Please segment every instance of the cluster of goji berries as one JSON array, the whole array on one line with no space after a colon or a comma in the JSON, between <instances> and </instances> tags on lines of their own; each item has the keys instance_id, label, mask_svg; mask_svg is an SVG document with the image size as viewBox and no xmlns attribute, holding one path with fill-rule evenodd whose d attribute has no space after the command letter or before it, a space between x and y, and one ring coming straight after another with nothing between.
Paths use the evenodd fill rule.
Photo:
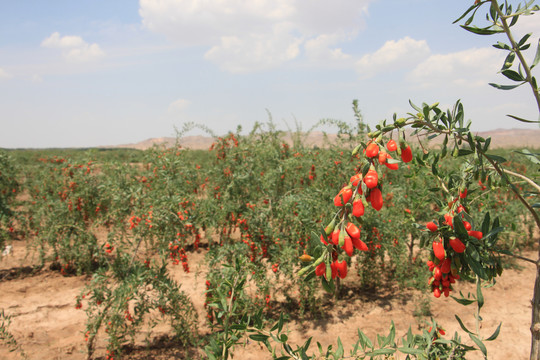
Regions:
<instances>
[{"instance_id":1,"label":"cluster of goji berries","mask_svg":"<svg viewBox=\"0 0 540 360\"><path fill-rule=\"evenodd\" d=\"M109 254L114 250L114 248L111 244L107 243L104 246L105 252Z\"/></svg>"},{"instance_id":2,"label":"cluster of goji berries","mask_svg":"<svg viewBox=\"0 0 540 360\"><path fill-rule=\"evenodd\" d=\"M206 286L205 298L204 307L207 311L207 317L208 321L212 323L214 319L213 316L213 312L209 307L208 309L208 305L210 302L212 297L211 290L211 284L209 280L206 280L205 284Z\"/></svg>"},{"instance_id":3,"label":"cluster of goji berries","mask_svg":"<svg viewBox=\"0 0 540 360\"><path fill-rule=\"evenodd\" d=\"M336 218L325 228L326 236L321 234L321 242L325 245L332 244L337 248L342 248L349 257L353 256L354 249L361 251L369 251L368 247L360 238L360 228L352 222L354 216L361 224L360 218L364 215L365 209L369 204L378 212L383 206L382 186L379 175L379 168L383 165L391 170L397 170L399 166L390 153L397 151L400 155L403 162L410 162L413 158L410 146L403 141L400 142L401 147L398 152L398 145L394 140L387 141L385 150L381 140L372 139L365 147L364 152L365 158L357 173L351 177L349 183L341 189L334 199L334 205L339 209L336 217L340 220L336 225ZM338 261L336 249L332 253L332 262L327 261L319 263L315 270L317 276L325 276L328 281L330 275L333 279L337 277L344 278L347 274L347 261ZM354 157L363 145L359 145L353 152Z\"/></svg>"},{"instance_id":4,"label":"cluster of goji berries","mask_svg":"<svg viewBox=\"0 0 540 360\"><path fill-rule=\"evenodd\" d=\"M169 244L169 255L172 261L173 265L177 265L181 262L184 270L187 274L188 273L190 272L187 255L186 256L185 249L178 244L178 241L175 241L175 243L171 242Z\"/></svg>"},{"instance_id":5,"label":"cluster of goji berries","mask_svg":"<svg viewBox=\"0 0 540 360\"><path fill-rule=\"evenodd\" d=\"M130 225L129 229L131 230L136 227L140 223L142 219L139 217L134 215L130 217L129 221Z\"/></svg>"},{"instance_id":6,"label":"cluster of goji berries","mask_svg":"<svg viewBox=\"0 0 540 360\"><path fill-rule=\"evenodd\" d=\"M483 238L483 232L472 230L472 226L465 218L466 210L462 204L456 205L459 200L464 200L467 196L467 188L460 191L459 196L449 203L450 211L444 215L444 220L440 226L433 222L426 223L426 228L433 233L437 235L432 244L432 259L427 262L427 266L432 274L429 281L434 296L438 298L443 294L447 298L451 290L451 284L460 279L459 271L460 265L459 254L465 253L467 246L467 239L459 239L458 234L454 232L454 219L456 212L459 216L458 218L462 223L469 237L473 237L479 240Z\"/></svg>"}]
</instances>

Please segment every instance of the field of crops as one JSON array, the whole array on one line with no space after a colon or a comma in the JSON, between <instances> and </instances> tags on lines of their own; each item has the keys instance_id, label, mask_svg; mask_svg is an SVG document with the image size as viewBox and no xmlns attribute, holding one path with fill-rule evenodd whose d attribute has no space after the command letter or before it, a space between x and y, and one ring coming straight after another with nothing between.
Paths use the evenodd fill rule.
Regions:
<instances>
[{"instance_id":1,"label":"field of crops","mask_svg":"<svg viewBox=\"0 0 540 360\"><path fill-rule=\"evenodd\" d=\"M446 195L438 181L457 173L464 163L461 157L441 158L436 172L422 161L422 148L414 148L412 162L391 163L377 174L384 182L378 211L373 191L357 219L362 247L331 256L339 266L331 283L319 276L297 274L302 267L313 263L325 227L335 218L336 194L358 172L369 178L361 163L362 153L351 156L351 150L366 137L360 129L345 128L339 140L322 148L305 146L300 132L289 142L270 124L258 126L246 137L233 132L216 139L208 151L183 149L179 147L144 150L13 150L0 153L0 249L4 251L0 262L1 358L132 358L271 358L265 342L279 355L289 353L281 341L294 349L313 336L310 352L318 353L316 342L336 347L340 336L347 354L358 339L358 328L374 341L377 334L387 334L394 319L397 337L405 336L409 325L414 333L428 332L435 318L451 339L455 330L464 333L453 317L457 313L468 327L474 327L474 310L443 296L433 297L428 280L431 274L426 263L432 255L431 236L425 225L443 215ZM503 320L500 338L487 345L492 359L505 359L511 353L525 359L528 353L531 297L535 267L508 256L497 258L505 272L494 288L485 289L484 323L487 338ZM488 177L468 182L467 211L474 230L484 224L486 211L499 218L497 249L527 256L540 236L527 212L500 183ZM505 156L505 168L526 174L533 163L515 151L498 150L497 156ZM450 295L475 291L474 279L465 277L451 288ZM275 322L292 332L274 342L268 334ZM513 184L527 194L528 184L519 179Z\"/></svg>"}]
</instances>

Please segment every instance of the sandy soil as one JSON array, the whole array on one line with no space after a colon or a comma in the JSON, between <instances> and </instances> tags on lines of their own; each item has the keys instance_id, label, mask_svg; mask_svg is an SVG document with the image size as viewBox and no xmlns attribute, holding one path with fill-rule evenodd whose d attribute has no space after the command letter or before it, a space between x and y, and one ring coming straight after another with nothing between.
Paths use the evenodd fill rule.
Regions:
<instances>
[{"instance_id":1,"label":"sandy soil","mask_svg":"<svg viewBox=\"0 0 540 360\"><path fill-rule=\"evenodd\" d=\"M24 242L14 242L14 252L0 261L0 308L13 318L9 329L30 359L86 359L83 330L85 325L85 312L75 309L75 298L89 279L85 277L64 277L60 273L47 270L34 273L27 266L35 261L26 256L26 248ZM315 350L317 340L325 347L336 342L337 336L341 338L347 352L357 340L357 328L361 329L373 340L376 333L386 333L393 318L397 336L403 336L410 325L417 330L418 319L413 316L415 300L420 295L412 291L400 292L390 289L360 293L352 289L354 279L344 281L344 287L350 287L343 299L331 309L324 319L313 319L302 322L292 320L288 325L290 343L301 345L309 336L313 336L312 349ZM505 271L495 287L484 290L486 304L482 311L483 321L481 333L488 337L502 321L501 333L496 341L487 344L489 358L494 360L511 359L528 359L530 344L530 322L535 268L533 264L521 262L522 270L510 269ZM173 267L174 276L182 285L182 289L191 296L200 315L200 319L204 319L204 249L188 255L192 272L187 274L183 272L181 266ZM455 331L460 331L462 338L468 340L468 336L462 332L453 315L458 314L469 328L474 328L473 308L459 305L450 299L432 299L431 301L433 315L446 330L448 339ZM126 357L132 359L181 359L191 357L186 352L167 342L162 342L150 350L142 345ZM269 353L253 342L244 347L238 346L234 352L234 359L259 359L270 358ZM10 353L5 345L0 344L0 359L22 359L19 353ZM455 288L466 293L474 290L474 285L461 283ZM104 341L99 341L95 356L99 358L105 355ZM166 334L166 329L159 329L155 335ZM523 255L534 258L536 254L531 252ZM479 352L470 359L481 359ZM192 348L191 356L198 351ZM207 331L203 325L201 331Z\"/></svg>"}]
</instances>

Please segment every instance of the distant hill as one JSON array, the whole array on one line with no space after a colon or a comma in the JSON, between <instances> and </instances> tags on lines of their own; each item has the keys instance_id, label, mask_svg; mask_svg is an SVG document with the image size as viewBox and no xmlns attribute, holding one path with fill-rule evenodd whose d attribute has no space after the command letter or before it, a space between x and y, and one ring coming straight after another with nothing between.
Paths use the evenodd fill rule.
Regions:
<instances>
[{"instance_id":1,"label":"distant hill","mask_svg":"<svg viewBox=\"0 0 540 360\"><path fill-rule=\"evenodd\" d=\"M540 129L498 129L490 131L478 132L475 134L484 138L491 137L492 141L491 148L504 148L525 147L540 148ZM106 147L131 148L144 150L154 146L167 147L175 146L177 139L172 137L161 137L148 139L137 143L111 146ZM208 149L214 140L213 138L204 136L187 136L179 139L179 143L182 147L192 149ZM325 147L325 142L335 142L337 137L335 134L327 134L325 139L325 135L323 132L315 131L310 133L305 137L304 142L307 146L312 146ZM283 138L287 143L292 144L291 136L288 134ZM437 138L432 141L433 146L442 142L442 138ZM413 137L409 139L413 142Z\"/></svg>"}]
</instances>

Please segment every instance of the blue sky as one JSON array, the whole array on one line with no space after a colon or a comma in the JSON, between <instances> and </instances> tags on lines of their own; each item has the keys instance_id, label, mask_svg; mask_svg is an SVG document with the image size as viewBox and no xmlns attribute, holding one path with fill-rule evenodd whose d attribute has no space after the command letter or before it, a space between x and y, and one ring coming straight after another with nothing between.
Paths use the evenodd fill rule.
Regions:
<instances>
[{"instance_id":1,"label":"blue sky","mask_svg":"<svg viewBox=\"0 0 540 360\"><path fill-rule=\"evenodd\" d=\"M475 130L518 127L538 128L505 118L508 113L534 119L538 116L527 88L505 93L489 87L488 82L506 82L497 72L506 54L490 46L500 38L475 36L451 24L473 1L403 0L171 0L49 0L0 1L0 7L0 147L87 147L132 143L154 137L173 136L185 121L203 124L221 135L241 125L248 132L256 121L267 122L269 111L277 126L284 129L299 122L305 130L325 118L353 121L352 100L357 98L366 122L372 125L396 112L401 116L411 110L407 101L432 103L437 101L448 107L460 98ZM540 33L540 14L524 20L516 31Z\"/></svg>"}]
</instances>

